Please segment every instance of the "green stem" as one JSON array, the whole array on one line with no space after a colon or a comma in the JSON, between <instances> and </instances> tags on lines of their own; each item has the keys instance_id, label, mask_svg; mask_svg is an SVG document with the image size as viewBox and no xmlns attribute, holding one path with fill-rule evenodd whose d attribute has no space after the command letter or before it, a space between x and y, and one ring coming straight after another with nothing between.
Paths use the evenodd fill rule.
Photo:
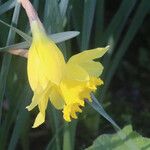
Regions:
<instances>
[{"instance_id":1,"label":"green stem","mask_svg":"<svg viewBox=\"0 0 150 150\"><path fill-rule=\"evenodd\" d=\"M64 125L64 131L63 144L63 150L73 150L72 144L71 137L70 127L68 123L65 122Z\"/></svg>"},{"instance_id":2,"label":"green stem","mask_svg":"<svg viewBox=\"0 0 150 150\"><path fill-rule=\"evenodd\" d=\"M58 114L55 109L56 108L52 108L52 110L54 121L55 130L56 134L56 139L55 137L56 143L56 150L61 150L60 144L59 133L59 118Z\"/></svg>"}]
</instances>

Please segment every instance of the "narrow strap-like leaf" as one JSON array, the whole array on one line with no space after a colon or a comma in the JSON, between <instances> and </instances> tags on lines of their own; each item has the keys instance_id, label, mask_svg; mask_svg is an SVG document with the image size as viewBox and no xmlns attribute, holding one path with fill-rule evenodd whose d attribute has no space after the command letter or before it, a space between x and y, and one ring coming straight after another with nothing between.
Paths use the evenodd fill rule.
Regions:
<instances>
[{"instance_id":1,"label":"narrow strap-like leaf","mask_svg":"<svg viewBox=\"0 0 150 150\"><path fill-rule=\"evenodd\" d=\"M16 3L16 0L10 0L6 2L0 6L0 15L1 15L14 7Z\"/></svg>"},{"instance_id":2,"label":"narrow strap-like leaf","mask_svg":"<svg viewBox=\"0 0 150 150\"><path fill-rule=\"evenodd\" d=\"M91 97L93 101L92 102L92 103L87 100L86 101L87 103L99 113L101 114L99 115L101 115L110 122L117 131L121 129L120 128L115 122L107 113L104 109L101 104L92 93L91 96Z\"/></svg>"},{"instance_id":3,"label":"narrow strap-like leaf","mask_svg":"<svg viewBox=\"0 0 150 150\"><path fill-rule=\"evenodd\" d=\"M92 93L91 96L91 97L93 101L92 102L92 103L87 100L86 101L91 107L92 105L92 109L93 108L101 115L111 123L116 131L117 131L120 138L121 139L124 141L127 137L121 130L120 128L116 123L108 114L104 109L101 104ZM129 149L130 150L139 150L139 149L133 141L134 140L128 140L126 144Z\"/></svg>"},{"instance_id":4,"label":"narrow strap-like leaf","mask_svg":"<svg viewBox=\"0 0 150 150\"><path fill-rule=\"evenodd\" d=\"M20 30L15 27L12 26L5 22L1 20L0 19L0 23L4 24L5 25L11 29L18 34L28 42L32 42L31 41L32 38Z\"/></svg>"},{"instance_id":5,"label":"narrow strap-like leaf","mask_svg":"<svg viewBox=\"0 0 150 150\"><path fill-rule=\"evenodd\" d=\"M22 43L13 44L8 46L2 47L0 48L0 52L6 51L14 49L24 49L29 48L30 44L27 42L20 42Z\"/></svg>"},{"instance_id":6,"label":"narrow strap-like leaf","mask_svg":"<svg viewBox=\"0 0 150 150\"><path fill-rule=\"evenodd\" d=\"M56 43L64 42L65 41L73 38L79 35L80 32L76 31L69 31L65 32L62 32L54 34L51 34L49 37Z\"/></svg>"}]
</instances>

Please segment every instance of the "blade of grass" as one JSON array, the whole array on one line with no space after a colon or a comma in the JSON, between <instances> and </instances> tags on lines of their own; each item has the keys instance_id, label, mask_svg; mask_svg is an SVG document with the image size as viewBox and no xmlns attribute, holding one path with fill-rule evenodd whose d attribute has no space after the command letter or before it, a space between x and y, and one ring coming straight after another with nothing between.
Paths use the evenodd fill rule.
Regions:
<instances>
[{"instance_id":1,"label":"blade of grass","mask_svg":"<svg viewBox=\"0 0 150 150\"><path fill-rule=\"evenodd\" d=\"M2 60L2 65L0 75L0 86L1 84L0 89L0 124L2 124L1 120L2 118L2 105L4 97L6 85L6 82L8 75L9 68L11 61L12 56L9 54L4 54L3 61ZM17 24L19 15L20 8L20 4L16 3L16 4L13 15L12 20L11 24L12 23L13 24ZM8 45L12 43L13 43L13 42L15 38L15 34L10 28L9 32L6 45ZM3 138L1 137L2 135L5 136L3 134L1 135L0 134L0 138L2 141L1 140L2 144L3 145L0 145L3 148L1 149L5 148L2 146L5 146L5 142L7 142L2 140L5 140L4 136Z\"/></svg>"},{"instance_id":2,"label":"blade of grass","mask_svg":"<svg viewBox=\"0 0 150 150\"><path fill-rule=\"evenodd\" d=\"M101 104L95 97L92 93L91 96L91 97L93 101L92 102L92 103L87 100L85 101L94 109L108 121L110 122L118 134L119 136L123 141L127 139L127 138L126 134L122 133L120 128L115 122L108 114L104 109ZM126 142L126 144L129 149L130 150L140 150L133 141L134 140L130 140Z\"/></svg>"},{"instance_id":3,"label":"blade of grass","mask_svg":"<svg viewBox=\"0 0 150 150\"><path fill-rule=\"evenodd\" d=\"M15 27L14 27L11 25L10 25L7 23L1 20L0 19L0 23L1 23L5 25L10 28L10 29L18 34L28 42L30 43L32 38L25 33Z\"/></svg>"},{"instance_id":4,"label":"blade of grass","mask_svg":"<svg viewBox=\"0 0 150 150\"><path fill-rule=\"evenodd\" d=\"M64 42L65 41L75 37L80 34L78 33L80 32L74 31L66 31L68 32L64 32L53 34L52 33L49 37L56 43ZM23 42L19 43L3 47L0 48L0 50L1 52L6 51L13 49L22 49L26 48L25 49L30 47L31 43L27 42Z\"/></svg>"},{"instance_id":5,"label":"blade of grass","mask_svg":"<svg viewBox=\"0 0 150 150\"><path fill-rule=\"evenodd\" d=\"M44 19L44 23L45 27L49 34L53 32L54 33L62 32L64 30L63 27L63 19L60 13L59 5L57 0L46 0L45 4ZM66 45L63 43L62 43L58 45L62 51L66 59L67 54L66 51ZM52 11L46 11L48 10L54 10Z\"/></svg>"},{"instance_id":6,"label":"blade of grass","mask_svg":"<svg viewBox=\"0 0 150 150\"><path fill-rule=\"evenodd\" d=\"M5 91L6 81L8 73L9 67L11 60L11 55L7 54L5 54L3 59L2 66L0 74L0 86L1 84L0 89L0 123L1 123L2 107L2 103ZM17 24L19 15L20 8L20 4L16 3L16 4L14 12L12 19L12 22L13 24ZM15 37L15 33L10 29L6 45L8 45L12 43L14 41Z\"/></svg>"},{"instance_id":7,"label":"blade of grass","mask_svg":"<svg viewBox=\"0 0 150 150\"><path fill-rule=\"evenodd\" d=\"M81 33L77 31L65 31L67 32L62 32L54 34L51 34L50 37L55 43L60 43L73 38L79 35Z\"/></svg>"},{"instance_id":8,"label":"blade of grass","mask_svg":"<svg viewBox=\"0 0 150 150\"><path fill-rule=\"evenodd\" d=\"M113 18L105 33L104 32L104 37L103 39L102 37L103 41L107 41L108 40L111 45L110 50L112 51L109 53L110 54L105 57L104 62L105 69L103 73L103 77L105 78L105 74L109 68L110 65L109 64L111 60L111 57L113 53L114 49L118 42L120 38L122 32L125 26L127 20L134 9L134 7L137 1L123 0L117 12Z\"/></svg>"},{"instance_id":9,"label":"blade of grass","mask_svg":"<svg viewBox=\"0 0 150 150\"><path fill-rule=\"evenodd\" d=\"M84 13L83 12L84 0L83 1L79 0L74 0L76 1L70 1L71 10L71 14L70 19L71 19L70 22L73 22L73 28L78 31L82 31L83 16L84 15L80 15ZM79 37L78 35L77 42L78 46L81 47L81 33Z\"/></svg>"},{"instance_id":10,"label":"blade of grass","mask_svg":"<svg viewBox=\"0 0 150 150\"><path fill-rule=\"evenodd\" d=\"M14 7L16 3L16 0L10 0L6 2L0 6L0 15L1 15Z\"/></svg>"},{"instance_id":11,"label":"blade of grass","mask_svg":"<svg viewBox=\"0 0 150 150\"><path fill-rule=\"evenodd\" d=\"M61 150L60 142L59 133L58 135L59 130L58 132L59 126L59 124L60 120L59 115L56 111L54 107L52 109L53 113L52 111L53 114L54 122L56 134L56 139L55 137L56 141L56 148L57 150Z\"/></svg>"},{"instance_id":12,"label":"blade of grass","mask_svg":"<svg viewBox=\"0 0 150 150\"><path fill-rule=\"evenodd\" d=\"M125 26L127 20L134 9L134 7L137 1L124 0L120 5L119 9L118 10L112 20L105 32L103 32L102 38L99 38L99 40L96 38L95 37L95 42L98 41L100 41L96 44L100 43L98 44L102 44L100 45L99 46L103 45L103 44L106 45L108 41L108 44L110 47L108 54L104 57L104 61L103 63L105 67L104 71L102 75L102 78L104 78L104 81L106 76L108 71L109 71L111 58L113 54L115 46L116 46L118 42L122 32ZM99 97L100 95L100 98L102 94L103 96L103 92L97 92ZM98 28L96 31L97 35L98 33ZM99 99L102 100L102 98Z\"/></svg>"},{"instance_id":13,"label":"blade of grass","mask_svg":"<svg viewBox=\"0 0 150 150\"><path fill-rule=\"evenodd\" d=\"M14 49L18 49L23 48L21 49L28 48L29 48L30 44L27 42L20 42L22 43L13 44L8 46L2 47L0 48L0 52L2 52Z\"/></svg>"},{"instance_id":14,"label":"blade of grass","mask_svg":"<svg viewBox=\"0 0 150 150\"><path fill-rule=\"evenodd\" d=\"M91 97L93 101L92 102L92 103L87 100L86 101L91 107L92 105L92 109L93 107L99 114L100 112L100 116L101 114L105 119L109 121L117 131L121 129L120 128L115 122L106 112L100 103L95 97L92 93L91 96Z\"/></svg>"},{"instance_id":15,"label":"blade of grass","mask_svg":"<svg viewBox=\"0 0 150 150\"><path fill-rule=\"evenodd\" d=\"M68 6L69 0L61 0L59 4L60 12L61 15L64 20L64 16L65 17Z\"/></svg>"},{"instance_id":16,"label":"blade of grass","mask_svg":"<svg viewBox=\"0 0 150 150\"><path fill-rule=\"evenodd\" d=\"M102 93L100 99L103 100L105 96L106 92L108 88L112 78L115 73L116 70L121 60L128 48L132 40L136 34L138 30L143 22L143 21L150 9L149 1L147 0L143 1L142 0L136 12L129 28L125 36L123 41L120 46L115 56L110 64L112 64L108 72L107 71L107 75L105 83L101 93Z\"/></svg>"},{"instance_id":17,"label":"blade of grass","mask_svg":"<svg viewBox=\"0 0 150 150\"><path fill-rule=\"evenodd\" d=\"M39 0L34 0L33 3L34 8L37 10L38 10L39 6Z\"/></svg>"},{"instance_id":18,"label":"blade of grass","mask_svg":"<svg viewBox=\"0 0 150 150\"><path fill-rule=\"evenodd\" d=\"M91 30L93 22L94 15L96 6L96 0L91 0L93 1L89 0L84 0L84 10L83 19L82 34L81 50L83 50L88 49L89 43L91 32Z\"/></svg>"},{"instance_id":19,"label":"blade of grass","mask_svg":"<svg viewBox=\"0 0 150 150\"><path fill-rule=\"evenodd\" d=\"M7 80L6 92L5 97L9 104L9 108L6 114L5 115L5 119L3 122L3 127L2 138L6 139L5 142L9 141L7 139L7 138L11 139L11 134L10 134L13 128L13 126L16 120L16 116L18 116L18 111L25 102L27 103L27 100L29 100L32 98L23 98L26 97L28 94L27 87L29 88L29 92L30 90L26 75L26 70L23 68L26 68L26 63L25 59L14 57L13 57L12 61L11 61L9 73L9 77ZM28 131L28 130L25 129L29 126L27 124L23 129L21 126L19 130L21 130L22 129ZM26 110L25 109L25 106L24 108L22 111ZM18 131L16 132L17 134L18 132ZM16 140L15 137L14 140ZM28 134L27 132L25 133ZM29 105L29 102L28 103Z\"/></svg>"},{"instance_id":20,"label":"blade of grass","mask_svg":"<svg viewBox=\"0 0 150 150\"><path fill-rule=\"evenodd\" d=\"M10 141L8 148L8 150L15 150L16 148L17 143L22 132L23 132L24 128L28 127L27 124L29 123L28 118L29 118L29 114L25 108L27 105L27 100L31 99L31 91L28 85L28 83L26 83L21 97L19 98L23 99L21 101L21 108L19 105L18 109L19 107L19 112L16 118L16 121L13 131Z\"/></svg>"},{"instance_id":21,"label":"blade of grass","mask_svg":"<svg viewBox=\"0 0 150 150\"><path fill-rule=\"evenodd\" d=\"M104 36L107 38L109 36L116 36L116 34L119 34L118 37L120 34L120 33L122 30L126 22L126 20L127 20L137 1L138 0L133 1L127 0L123 0L117 12L113 18L106 31Z\"/></svg>"},{"instance_id":22,"label":"blade of grass","mask_svg":"<svg viewBox=\"0 0 150 150\"><path fill-rule=\"evenodd\" d=\"M104 0L98 0L96 4L96 8L95 19L96 20L95 23L95 45L96 47L101 45L100 40L102 37L103 30L104 26Z\"/></svg>"},{"instance_id":23,"label":"blade of grass","mask_svg":"<svg viewBox=\"0 0 150 150\"><path fill-rule=\"evenodd\" d=\"M57 0L46 0L45 5L44 19L44 23L45 27L47 30L49 34L53 32L53 33L62 32L63 30L63 20L61 16ZM52 11L46 11L48 10L54 10Z\"/></svg>"},{"instance_id":24,"label":"blade of grass","mask_svg":"<svg viewBox=\"0 0 150 150\"><path fill-rule=\"evenodd\" d=\"M59 134L63 131L64 125L60 126L62 127L58 127L60 128L56 131L59 133L55 133L55 134L48 144L46 148L46 150L51 150L52 148L52 146L55 142L55 140L58 135Z\"/></svg>"}]
</instances>

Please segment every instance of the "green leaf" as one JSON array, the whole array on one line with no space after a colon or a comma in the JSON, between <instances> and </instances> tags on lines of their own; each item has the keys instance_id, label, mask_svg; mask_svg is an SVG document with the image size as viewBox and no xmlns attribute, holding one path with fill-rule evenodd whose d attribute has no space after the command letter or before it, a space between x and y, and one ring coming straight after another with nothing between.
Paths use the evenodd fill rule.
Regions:
<instances>
[{"instance_id":1,"label":"green leaf","mask_svg":"<svg viewBox=\"0 0 150 150\"><path fill-rule=\"evenodd\" d=\"M62 32L54 34L51 34L49 37L56 43L64 42L65 41L73 38L77 36L78 34L79 36L79 32L77 31L69 31L65 32ZM22 42L15 44L10 45L8 46L2 47L1 46L0 51L6 51L14 49L26 49L30 47L31 43L32 42L28 42L24 41L26 42Z\"/></svg>"},{"instance_id":2,"label":"green leaf","mask_svg":"<svg viewBox=\"0 0 150 150\"><path fill-rule=\"evenodd\" d=\"M30 99L31 99L31 94L32 96L30 88L29 88L27 83L24 87L24 92L23 90L21 98L23 98L22 101L22 103L21 103L18 115L17 115L15 124L12 135L11 136L10 142L8 148L8 150L15 150L17 145L17 143L24 129L28 127L29 121L28 122L29 116L29 114L25 108L26 105L27 107L27 101L25 100Z\"/></svg>"},{"instance_id":3,"label":"green leaf","mask_svg":"<svg viewBox=\"0 0 150 150\"><path fill-rule=\"evenodd\" d=\"M150 9L149 0L143 0L145 1L140 1L140 3L135 13L132 21L130 25L128 30L125 35L122 42L121 42L119 47L116 53L113 58L109 63L109 67L107 72L104 86L101 92L102 93L100 99L103 100L104 100L105 96L106 93L110 83L114 75L119 64L121 60L125 54L126 50L127 51L130 44L133 39L141 26L146 16L149 12Z\"/></svg>"},{"instance_id":4,"label":"green leaf","mask_svg":"<svg viewBox=\"0 0 150 150\"><path fill-rule=\"evenodd\" d=\"M69 0L61 0L59 4L60 12L60 13L63 19L65 17L68 6L69 2Z\"/></svg>"},{"instance_id":5,"label":"green leaf","mask_svg":"<svg viewBox=\"0 0 150 150\"><path fill-rule=\"evenodd\" d=\"M115 122L107 113L104 109L101 104L96 98L93 94L91 94L92 102L92 103L87 100L86 101L92 108L93 106L93 110L94 109L107 120L110 122L117 131L121 129L120 128Z\"/></svg>"},{"instance_id":6,"label":"green leaf","mask_svg":"<svg viewBox=\"0 0 150 150\"><path fill-rule=\"evenodd\" d=\"M93 22L95 9L96 5L96 0L91 0L93 1L89 0L84 0L84 12L83 17L84 15L83 20L82 33L82 37L81 50L89 49L88 48L88 46L91 33L92 26Z\"/></svg>"},{"instance_id":7,"label":"green leaf","mask_svg":"<svg viewBox=\"0 0 150 150\"><path fill-rule=\"evenodd\" d=\"M27 42L20 42L22 43L13 44L8 46L2 47L1 46L0 51L6 51L14 49L25 49L29 47L31 45Z\"/></svg>"},{"instance_id":8,"label":"green leaf","mask_svg":"<svg viewBox=\"0 0 150 150\"><path fill-rule=\"evenodd\" d=\"M43 22L45 27L49 34L53 32L59 32L63 31L63 20L61 15L60 12L59 6L57 0L46 0L45 3L44 20ZM46 11L48 10L54 10L52 11Z\"/></svg>"},{"instance_id":9,"label":"green leaf","mask_svg":"<svg viewBox=\"0 0 150 150\"><path fill-rule=\"evenodd\" d=\"M0 86L1 84L0 89L0 126L4 125L1 123L2 117L1 118L2 114L2 104L4 97L6 87L6 83L8 75L9 69L11 62L11 57L12 59L11 55L7 54L5 54L3 58L1 70L0 75ZM12 19L11 24L17 24L18 22L19 15L20 9L20 4L16 3L16 4L13 15ZM6 126L3 127L5 128L0 131L6 133L4 134L0 133L0 143L3 143L1 144L0 145L0 149L4 149L2 148L5 147L6 141L5 139L7 138L7 133L5 132ZM15 34L10 28L9 32L6 45L8 45L14 42L15 38Z\"/></svg>"},{"instance_id":10,"label":"green leaf","mask_svg":"<svg viewBox=\"0 0 150 150\"><path fill-rule=\"evenodd\" d=\"M106 31L104 36L106 37L107 36L112 36L116 38L117 38L116 41L118 41L118 39L122 31L128 18L134 7L136 3L136 0L132 1L128 0L123 0L118 10L111 21L111 22L108 27Z\"/></svg>"},{"instance_id":11,"label":"green leaf","mask_svg":"<svg viewBox=\"0 0 150 150\"><path fill-rule=\"evenodd\" d=\"M95 32L96 30L95 34L95 38L94 36L95 40L95 45L96 47L101 45L100 40L101 38L102 40L102 35L104 27L104 12L105 6L104 8L105 1L103 0L98 0L96 4L95 20Z\"/></svg>"},{"instance_id":12,"label":"green leaf","mask_svg":"<svg viewBox=\"0 0 150 150\"><path fill-rule=\"evenodd\" d=\"M100 136L94 141L92 146L89 147L85 150L134 150L136 149L131 149L128 145L129 141L130 142L134 143L136 147L141 150L150 150L150 139L148 138L143 137L139 134L137 132L133 131L131 125L124 127L120 132L113 134L104 134ZM122 134L123 132L126 136L126 137L123 141L120 137L120 134Z\"/></svg>"},{"instance_id":13,"label":"green leaf","mask_svg":"<svg viewBox=\"0 0 150 150\"><path fill-rule=\"evenodd\" d=\"M101 115L111 123L116 131L117 131L120 139L124 141L124 139L125 141L127 137L125 133L121 131L120 127L115 123L115 122L107 113L103 108L99 101L95 98L93 94L91 94L91 97L93 101L92 102L91 104L88 100L87 102ZM139 150L139 149L135 143L132 141L130 140L126 142L127 147L131 150Z\"/></svg>"},{"instance_id":14,"label":"green leaf","mask_svg":"<svg viewBox=\"0 0 150 150\"><path fill-rule=\"evenodd\" d=\"M81 33L77 31L68 31L66 32L62 32L54 34L51 34L50 37L55 43L58 43L63 42L67 40L71 39L79 35Z\"/></svg>"},{"instance_id":15,"label":"green leaf","mask_svg":"<svg viewBox=\"0 0 150 150\"><path fill-rule=\"evenodd\" d=\"M0 19L0 23L4 24L5 25L18 34L28 42L30 43L32 38L25 33L15 27L12 26L5 22L1 20Z\"/></svg>"},{"instance_id":16,"label":"green leaf","mask_svg":"<svg viewBox=\"0 0 150 150\"><path fill-rule=\"evenodd\" d=\"M0 7L0 15L6 12L14 7L16 3L16 0L10 0L8 1L2 5Z\"/></svg>"}]
</instances>

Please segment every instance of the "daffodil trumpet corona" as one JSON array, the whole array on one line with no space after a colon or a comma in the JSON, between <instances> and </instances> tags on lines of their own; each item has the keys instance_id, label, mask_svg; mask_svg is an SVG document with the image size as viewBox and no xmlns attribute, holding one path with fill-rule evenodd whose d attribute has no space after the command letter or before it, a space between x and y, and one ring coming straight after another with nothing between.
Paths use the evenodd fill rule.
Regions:
<instances>
[{"instance_id":1,"label":"daffodil trumpet corona","mask_svg":"<svg viewBox=\"0 0 150 150\"><path fill-rule=\"evenodd\" d=\"M101 57L105 54L108 49L108 46L103 48L97 48L90 50L86 50L80 53L73 56L66 62L62 53L53 41L49 39L41 22L39 19L37 14L29 0L19 0L26 12L29 19L33 38L32 37L32 42L31 46L28 51L27 70L29 83L34 94L31 103L27 108L29 111L38 106L39 112L35 120L33 127L37 127L42 124L45 120L45 113L47 106L49 100L55 108L62 110L63 114L63 118L68 122L70 122L72 118L77 119L77 112L82 112L82 108L85 104L85 99L91 101L92 101L90 94L91 92L95 92L98 86L102 85L103 83L99 76L100 76L103 70L103 67L101 63L93 60Z\"/></svg>"}]
</instances>

